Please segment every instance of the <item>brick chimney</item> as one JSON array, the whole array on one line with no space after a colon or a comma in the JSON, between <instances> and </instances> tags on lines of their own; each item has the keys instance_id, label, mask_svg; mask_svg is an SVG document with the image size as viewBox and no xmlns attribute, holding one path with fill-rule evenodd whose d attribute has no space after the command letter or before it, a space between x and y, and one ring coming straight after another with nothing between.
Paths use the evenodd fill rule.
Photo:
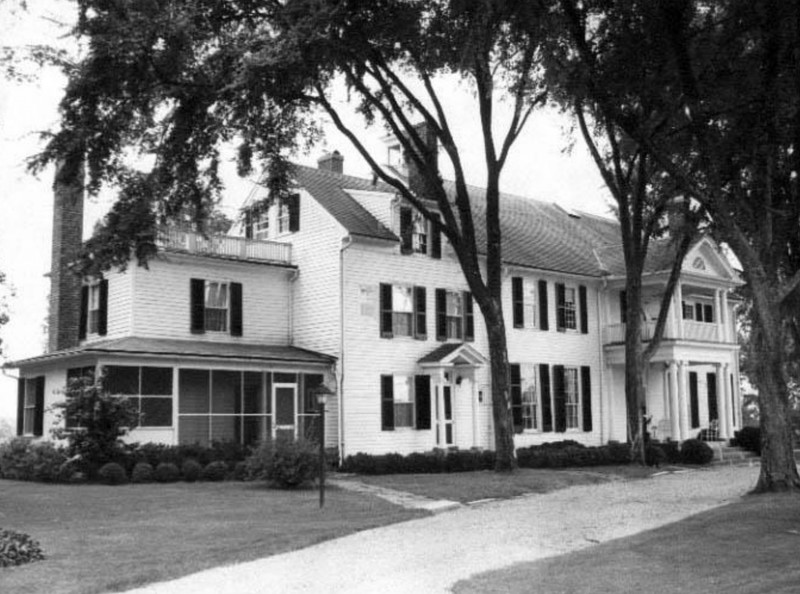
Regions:
<instances>
[{"instance_id":1,"label":"brick chimney","mask_svg":"<svg viewBox=\"0 0 800 594\"><path fill-rule=\"evenodd\" d=\"M343 165L344 157L336 149L331 153L326 153L318 159L318 169L321 170L329 171L340 174L343 174Z\"/></svg>"},{"instance_id":2,"label":"brick chimney","mask_svg":"<svg viewBox=\"0 0 800 594\"><path fill-rule=\"evenodd\" d=\"M81 278L72 272L69 267L70 262L75 260L82 245L83 227L84 193L83 188L84 170L83 161L73 157L61 161L57 164L53 188L54 198L49 313L48 351L52 352L69 348L77 345L79 341Z\"/></svg>"},{"instance_id":3,"label":"brick chimney","mask_svg":"<svg viewBox=\"0 0 800 594\"><path fill-rule=\"evenodd\" d=\"M438 172L438 143L436 135L430 128L426 122L421 122L415 126L415 131L420 137L424 144L424 151L421 156L423 161L434 168ZM426 191L427 183L423 172L409 155L405 155L406 166L408 174L408 179L409 189L419 196L428 197L432 197L432 192Z\"/></svg>"}]
</instances>

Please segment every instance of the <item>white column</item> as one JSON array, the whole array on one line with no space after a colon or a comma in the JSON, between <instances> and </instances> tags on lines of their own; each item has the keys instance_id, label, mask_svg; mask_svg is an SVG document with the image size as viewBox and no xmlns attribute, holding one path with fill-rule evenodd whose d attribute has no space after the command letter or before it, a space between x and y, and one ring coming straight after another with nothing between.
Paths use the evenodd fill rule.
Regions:
<instances>
[{"instance_id":1,"label":"white column","mask_svg":"<svg viewBox=\"0 0 800 594\"><path fill-rule=\"evenodd\" d=\"M729 317L728 295L727 291L723 290L721 292L722 311L723 327L723 333L720 340L727 342L735 342L735 335L731 326Z\"/></svg>"},{"instance_id":2,"label":"white column","mask_svg":"<svg viewBox=\"0 0 800 594\"><path fill-rule=\"evenodd\" d=\"M682 304L683 300L682 293L682 284L678 282L675 289L676 306L676 310L678 315L677 320L677 338L682 339L684 338L683 320L683 309Z\"/></svg>"},{"instance_id":3,"label":"white column","mask_svg":"<svg viewBox=\"0 0 800 594\"><path fill-rule=\"evenodd\" d=\"M740 378L740 372L738 358L734 356L733 361L733 388L735 397L734 399L734 403L736 418L736 425L740 430L742 427L742 406L740 386L739 382Z\"/></svg>"},{"instance_id":4,"label":"white column","mask_svg":"<svg viewBox=\"0 0 800 594\"><path fill-rule=\"evenodd\" d=\"M604 377L604 391L603 398L604 402L603 409L604 413L602 418L603 428L603 439L607 440L612 438L614 429L613 418L615 413L616 405L614 398L614 367L606 363Z\"/></svg>"},{"instance_id":5,"label":"white column","mask_svg":"<svg viewBox=\"0 0 800 594\"><path fill-rule=\"evenodd\" d=\"M724 333L725 327L723 319L722 296L723 291L720 289L716 289L715 292L714 309L716 310L715 323L717 330L717 341L722 343L725 339L725 335Z\"/></svg>"},{"instance_id":6,"label":"white column","mask_svg":"<svg viewBox=\"0 0 800 594\"><path fill-rule=\"evenodd\" d=\"M673 360L669 362L669 387L670 417L671 435L672 439L676 441L680 439L680 421L678 367L677 362Z\"/></svg>"},{"instance_id":7,"label":"white column","mask_svg":"<svg viewBox=\"0 0 800 594\"><path fill-rule=\"evenodd\" d=\"M719 419L719 437L723 439L728 439L731 437L730 430L730 417L728 404L729 398L727 364L716 364L717 390L717 396Z\"/></svg>"},{"instance_id":8,"label":"white column","mask_svg":"<svg viewBox=\"0 0 800 594\"><path fill-rule=\"evenodd\" d=\"M679 371L678 390L680 437L680 442L689 438L689 411L688 378L688 362L680 360L678 369Z\"/></svg>"}]
</instances>

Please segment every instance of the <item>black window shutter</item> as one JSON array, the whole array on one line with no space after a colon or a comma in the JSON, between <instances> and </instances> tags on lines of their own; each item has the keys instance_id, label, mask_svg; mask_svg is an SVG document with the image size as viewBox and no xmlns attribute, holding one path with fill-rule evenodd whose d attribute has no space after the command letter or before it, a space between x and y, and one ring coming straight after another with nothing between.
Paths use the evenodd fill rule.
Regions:
<instances>
[{"instance_id":1,"label":"black window shutter","mask_svg":"<svg viewBox=\"0 0 800 594\"><path fill-rule=\"evenodd\" d=\"M548 298L547 287L547 282L541 279L538 283L539 316L539 326L541 330L549 330Z\"/></svg>"},{"instance_id":2,"label":"black window shutter","mask_svg":"<svg viewBox=\"0 0 800 594\"><path fill-rule=\"evenodd\" d=\"M513 326L516 328L524 328L524 307L523 284L523 279L520 277L512 277L512 306Z\"/></svg>"},{"instance_id":3,"label":"black window shutter","mask_svg":"<svg viewBox=\"0 0 800 594\"><path fill-rule=\"evenodd\" d=\"M713 306L710 304L705 304L704 307L704 321L708 323L712 323L714 322L713 315Z\"/></svg>"},{"instance_id":4,"label":"black window shutter","mask_svg":"<svg viewBox=\"0 0 800 594\"><path fill-rule=\"evenodd\" d=\"M716 373L707 373L706 380L707 378L707 389L708 409L709 421L719 420L719 416L717 398Z\"/></svg>"},{"instance_id":5,"label":"black window shutter","mask_svg":"<svg viewBox=\"0 0 800 594\"><path fill-rule=\"evenodd\" d=\"M202 279L190 279L190 307L191 323L190 328L192 333L204 333L205 329L205 281Z\"/></svg>"},{"instance_id":6,"label":"black window shutter","mask_svg":"<svg viewBox=\"0 0 800 594\"><path fill-rule=\"evenodd\" d=\"M88 315L88 308L89 286L82 286L81 290L80 301L79 335L79 340L85 339L87 335Z\"/></svg>"},{"instance_id":7,"label":"black window shutter","mask_svg":"<svg viewBox=\"0 0 800 594\"><path fill-rule=\"evenodd\" d=\"M436 339L440 341L445 341L447 338L446 302L446 289L436 289L435 293L436 301Z\"/></svg>"},{"instance_id":8,"label":"black window shutter","mask_svg":"<svg viewBox=\"0 0 800 594\"><path fill-rule=\"evenodd\" d=\"M381 429L384 431L394 430L394 409L393 386L393 376L389 375L381 375Z\"/></svg>"},{"instance_id":9,"label":"black window shutter","mask_svg":"<svg viewBox=\"0 0 800 594\"><path fill-rule=\"evenodd\" d=\"M581 366L581 373L582 395L582 409L583 431L585 432L589 432L593 431L592 412L591 375L590 366Z\"/></svg>"},{"instance_id":10,"label":"black window shutter","mask_svg":"<svg viewBox=\"0 0 800 594\"><path fill-rule=\"evenodd\" d=\"M689 372L689 386L691 427L695 428L700 426L699 412L698 376L696 372Z\"/></svg>"},{"instance_id":11,"label":"black window shutter","mask_svg":"<svg viewBox=\"0 0 800 594\"><path fill-rule=\"evenodd\" d=\"M412 215L412 209L408 207L400 207L400 229L401 249L401 253L405 254L409 254L413 252L412 237L413 230Z\"/></svg>"},{"instance_id":12,"label":"black window shutter","mask_svg":"<svg viewBox=\"0 0 800 594\"><path fill-rule=\"evenodd\" d=\"M392 285L382 283L380 286L380 336L384 338L393 338L392 289Z\"/></svg>"},{"instance_id":13,"label":"black window shutter","mask_svg":"<svg viewBox=\"0 0 800 594\"><path fill-rule=\"evenodd\" d=\"M431 400L430 379L430 375L417 375L415 378L415 401L416 423L416 429L419 430L431 429Z\"/></svg>"},{"instance_id":14,"label":"black window shutter","mask_svg":"<svg viewBox=\"0 0 800 594\"><path fill-rule=\"evenodd\" d=\"M241 283L232 282L230 286L231 310L230 315L230 332L232 336L243 336L243 287Z\"/></svg>"},{"instance_id":15,"label":"black window shutter","mask_svg":"<svg viewBox=\"0 0 800 594\"><path fill-rule=\"evenodd\" d=\"M552 415L551 392L550 385L550 370L548 364L540 364L539 370L541 393L542 427L543 432L552 432L553 428Z\"/></svg>"},{"instance_id":16,"label":"black window shutter","mask_svg":"<svg viewBox=\"0 0 800 594\"><path fill-rule=\"evenodd\" d=\"M579 309L581 333L588 334L588 307L587 290L585 286L581 285L579 288Z\"/></svg>"},{"instance_id":17,"label":"black window shutter","mask_svg":"<svg viewBox=\"0 0 800 594\"><path fill-rule=\"evenodd\" d=\"M703 305L700 303L696 303L695 306L695 314L694 319L699 322L703 322Z\"/></svg>"},{"instance_id":18,"label":"black window shutter","mask_svg":"<svg viewBox=\"0 0 800 594\"><path fill-rule=\"evenodd\" d=\"M426 293L425 287L414 287L414 315L415 319L414 328L414 335L416 339L423 340L427 339Z\"/></svg>"},{"instance_id":19,"label":"black window shutter","mask_svg":"<svg viewBox=\"0 0 800 594\"><path fill-rule=\"evenodd\" d=\"M289 224L289 232L296 232L300 230L300 194L293 194L288 196Z\"/></svg>"},{"instance_id":20,"label":"black window shutter","mask_svg":"<svg viewBox=\"0 0 800 594\"><path fill-rule=\"evenodd\" d=\"M98 334L104 337L107 333L108 307L108 279L102 279L99 284L99 299L98 322Z\"/></svg>"},{"instance_id":21,"label":"black window shutter","mask_svg":"<svg viewBox=\"0 0 800 594\"><path fill-rule=\"evenodd\" d=\"M17 436L22 436L24 429L24 415L25 393L25 378L18 378L18 392L17 415Z\"/></svg>"},{"instance_id":22,"label":"black window shutter","mask_svg":"<svg viewBox=\"0 0 800 594\"><path fill-rule=\"evenodd\" d=\"M430 225L431 233L431 250L430 254L433 259L441 259L442 253L442 234L438 222L442 219L438 213L433 213L433 217L436 222L431 221Z\"/></svg>"},{"instance_id":23,"label":"black window shutter","mask_svg":"<svg viewBox=\"0 0 800 594\"><path fill-rule=\"evenodd\" d=\"M620 317L621 323L627 323L627 293L625 290L621 290L619 295L620 303Z\"/></svg>"},{"instance_id":24,"label":"black window shutter","mask_svg":"<svg viewBox=\"0 0 800 594\"><path fill-rule=\"evenodd\" d=\"M511 401L512 420L515 433L521 433L524 428L523 422L522 407L521 374L520 364L509 364L509 385Z\"/></svg>"},{"instance_id":25,"label":"black window shutter","mask_svg":"<svg viewBox=\"0 0 800 594\"><path fill-rule=\"evenodd\" d=\"M566 392L565 369L563 365L555 365L553 368L553 384L555 416L555 432L566 432Z\"/></svg>"},{"instance_id":26,"label":"black window shutter","mask_svg":"<svg viewBox=\"0 0 800 594\"><path fill-rule=\"evenodd\" d=\"M556 296L557 304L556 302L557 314L557 331L564 332L566 329L565 295L565 285L561 283L556 283L555 287L556 289Z\"/></svg>"},{"instance_id":27,"label":"black window shutter","mask_svg":"<svg viewBox=\"0 0 800 594\"><path fill-rule=\"evenodd\" d=\"M474 341L474 313L472 295L468 290L463 293L464 319L464 340L469 342Z\"/></svg>"},{"instance_id":28,"label":"black window shutter","mask_svg":"<svg viewBox=\"0 0 800 594\"><path fill-rule=\"evenodd\" d=\"M44 400L45 380L44 376L35 377L35 411L33 432L34 436L43 436L44 406Z\"/></svg>"}]
</instances>

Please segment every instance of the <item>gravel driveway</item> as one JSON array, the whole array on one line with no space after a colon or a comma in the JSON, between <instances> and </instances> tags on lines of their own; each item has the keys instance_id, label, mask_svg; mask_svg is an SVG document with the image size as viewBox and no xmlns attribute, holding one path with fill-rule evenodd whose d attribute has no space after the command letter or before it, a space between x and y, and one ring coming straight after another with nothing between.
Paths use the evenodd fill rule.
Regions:
<instances>
[{"instance_id":1,"label":"gravel driveway","mask_svg":"<svg viewBox=\"0 0 800 594\"><path fill-rule=\"evenodd\" d=\"M452 584L473 574L509 565L564 553L666 524L734 500L753 488L758 476L758 466L748 467L719 467L676 474L666 474L643 480L613 482L573 487L559 491L482 504L412 521L362 532L300 550L247 563L208 570L169 582L156 584L132 591L138 594L226 594L303 592L390 593L448 592Z\"/></svg>"}]
</instances>

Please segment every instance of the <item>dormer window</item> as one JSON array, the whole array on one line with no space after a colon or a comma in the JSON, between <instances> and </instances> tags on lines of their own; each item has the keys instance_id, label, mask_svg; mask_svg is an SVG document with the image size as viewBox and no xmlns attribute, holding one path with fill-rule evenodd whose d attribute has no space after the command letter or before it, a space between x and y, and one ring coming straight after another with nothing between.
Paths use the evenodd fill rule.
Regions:
<instances>
[{"instance_id":1,"label":"dormer window","mask_svg":"<svg viewBox=\"0 0 800 594\"><path fill-rule=\"evenodd\" d=\"M277 220L277 235L299 231L300 215L299 206L300 208L300 198L299 194L292 194L282 198L278 201Z\"/></svg>"}]
</instances>

